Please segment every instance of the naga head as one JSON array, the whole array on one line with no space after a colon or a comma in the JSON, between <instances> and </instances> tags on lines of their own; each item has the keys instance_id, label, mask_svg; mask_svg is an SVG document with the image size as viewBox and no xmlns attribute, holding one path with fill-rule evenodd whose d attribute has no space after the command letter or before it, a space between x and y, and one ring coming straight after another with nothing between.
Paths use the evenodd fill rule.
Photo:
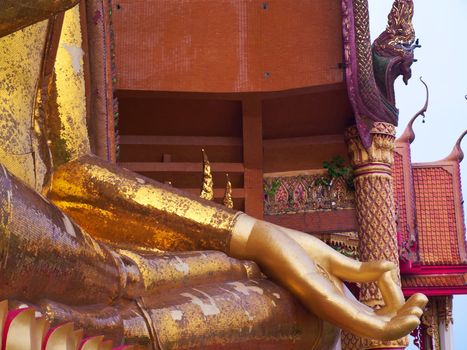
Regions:
<instances>
[{"instance_id":1,"label":"naga head","mask_svg":"<svg viewBox=\"0 0 467 350\"><path fill-rule=\"evenodd\" d=\"M415 38L415 31L412 24L414 9L413 0L395 0L388 18L388 24L385 31L373 42L373 56L375 76L378 85L390 103L395 103L393 87L395 79L401 75L406 85L411 77L411 66L414 61L414 49L420 46Z\"/></svg>"}]
</instances>

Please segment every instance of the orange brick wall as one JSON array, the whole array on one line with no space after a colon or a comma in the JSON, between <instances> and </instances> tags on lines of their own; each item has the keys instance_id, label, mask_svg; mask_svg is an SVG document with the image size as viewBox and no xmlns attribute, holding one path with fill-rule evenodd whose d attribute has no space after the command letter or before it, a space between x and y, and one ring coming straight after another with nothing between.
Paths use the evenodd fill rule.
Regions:
<instances>
[{"instance_id":1,"label":"orange brick wall","mask_svg":"<svg viewBox=\"0 0 467 350\"><path fill-rule=\"evenodd\" d=\"M118 79L118 89L164 91L232 92L273 91L343 82L343 72L337 65L342 62L341 17L340 0L278 0L274 1L242 0L203 1L156 0L147 1L121 0L113 7L113 20L116 42L116 59Z\"/></svg>"}]
</instances>

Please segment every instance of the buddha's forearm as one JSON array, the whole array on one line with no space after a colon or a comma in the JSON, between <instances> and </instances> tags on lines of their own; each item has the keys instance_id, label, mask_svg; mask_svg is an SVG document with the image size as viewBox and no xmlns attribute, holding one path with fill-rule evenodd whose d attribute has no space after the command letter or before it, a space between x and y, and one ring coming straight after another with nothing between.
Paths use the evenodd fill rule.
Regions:
<instances>
[{"instance_id":1,"label":"buddha's forearm","mask_svg":"<svg viewBox=\"0 0 467 350\"><path fill-rule=\"evenodd\" d=\"M126 244L133 247L157 248L163 250L198 250L202 249L228 251L232 228L236 219L237 213L214 203L206 201L143 177L93 156L86 156L74 161L70 162L58 168L55 172L48 196L53 202L69 215L92 235L110 243Z\"/></svg>"},{"instance_id":2,"label":"buddha's forearm","mask_svg":"<svg viewBox=\"0 0 467 350\"><path fill-rule=\"evenodd\" d=\"M0 9L0 37L11 33L19 29L37 22L44 19L49 18L55 14L70 8L79 2L79 0L20 0L3 0Z\"/></svg>"}]
</instances>

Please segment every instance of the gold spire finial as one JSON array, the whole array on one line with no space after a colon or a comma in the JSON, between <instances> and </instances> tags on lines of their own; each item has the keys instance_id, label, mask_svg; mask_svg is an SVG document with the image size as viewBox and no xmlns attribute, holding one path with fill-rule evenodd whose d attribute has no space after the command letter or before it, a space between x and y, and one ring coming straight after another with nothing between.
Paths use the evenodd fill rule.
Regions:
<instances>
[{"instance_id":1,"label":"gold spire finial","mask_svg":"<svg viewBox=\"0 0 467 350\"><path fill-rule=\"evenodd\" d=\"M232 190L232 186L230 181L229 178L228 174L226 174L226 183L225 192L223 200L223 204L228 208L233 208Z\"/></svg>"},{"instance_id":2,"label":"gold spire finial","mask_svg":"<svg viewBox=\"0 0 467 350\"><path fill-rule=\"evenodd\" d=\"M212 200L214 197L213 184L213 180L211 172L211 167L209 162L208 157L204 149L202 149L203 161L203 182L200 197L207 200Z\"/></svg>"}]
</instances>

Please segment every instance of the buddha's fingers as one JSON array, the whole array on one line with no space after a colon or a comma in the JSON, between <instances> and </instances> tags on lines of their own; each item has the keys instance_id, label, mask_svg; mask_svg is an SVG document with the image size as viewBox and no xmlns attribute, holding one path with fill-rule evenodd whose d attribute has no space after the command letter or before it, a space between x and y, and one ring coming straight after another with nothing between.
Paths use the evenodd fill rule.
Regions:
<instances>
[{"instance_id":1,"label":"buddha's fingers","mask_svg":"<svg viewBox=\"0 0 467 350\"><path fill-rule=\"evenodd\" d=\"M391 319L387 316L378 316L368 307L346 296L333 282L333 276L324 268L322 260L327 258L317 255L314 262L301 245L275 226L262 222L256 222L250 234L243 257L254 259L269 276L282 284L287 288L312 312L327 321L360 336L384 338L384 328Z\"/></svg>"},{"instance_id":2,"label":"buddha's fingers","mask_svg":"<svg viewBox=\"0 0 467 350\"><path fill-rule=\"evenodd\" d=\"M414 315L400 315L402 316L397 316L392 319L387 324L384 331L384 336L383 340L393 340L398 339L407 335L420 324L420 318Z\"/></svg>"},{"instance_id":3,"label":"buddha's fingers","mask_svg":"<svg viewBox=\"0 0 467 350\"><path fill-rule=\"evenodd\" d=\"M409 298L405 304L401 307L397 313L399 315L406 314L411 313L407 310L414 310L414 308L419 308L422 312L428 301L428 299L425 295L418 293L416 293Z\"/></svg>"},{"instance_id":4,"label":"buddha's fingers","mask_svg":"<svg viewBox=\"0 0 467 350\"><path fill-rule=\"evenodd\" d=\"M405 303L405 299L401 289L396 280L395 274L395 270L391 270L393 271L388 271L382 274L378 281L378 286L380 290L387 309L391 311L397 312Z\"/></svg>"},{"instance_id":5,"label":"buddha's fingers","mask_svg":"<svg viewBox=\"0 0 467 350\"><path fill-rule=\"evenodd\" d=\"M396 267L394 263L386 261L360 262L341 254L320 240L308 234L298 231L277 226L271 225L287 235L302 247L312 260L317 261L324 267L329 268L331 273L342 280L362 283L376 281L380 278L382 274L388 271L394 270Z\"/></svg>"},{"instance_id":6,"label":"buddha's fingers","mask_svg":"<svg viewBox=\"0 0 467 350\"><path fill-rule=\"evenodd\" d=\"M397 335L397 337L401 337L406 335L416 328L420 323L420 318L423 313L423 308L428 300L423 294L416 294L409 299L400 309L395 317L390 320L385 328L386 334L391 336Z\"/></svg>"},{"instance_id":7,"label":"buddha's fingers","mask_svg":"<svg viewBox=\"0 0 467 350\"><path fill-rule=\"evenodd\" d=\"M340 271L344 274L341 278L348 280L349 275L353 277L352 281L364 283L365 282L371 282L379 280L381 276L387 273L392 271L396 268L395 264L389 261L381 261L359 262L344 256L339 256L333 260L333 270Z\"/></svg>"},{"instance_id":8,"label":"buddha's fingers","mask_svg":"<svg viewBox=\"0 0 467 350\"><path fill-rule=\"evenodd\" d=\"M419 318L422 316L423 312L424 311L420 308L415 306L411 307L404 308L403 312L398 312L398 315L403 315L401 314L409 315L413 315Z\"/></svg>"}]
</instances>

